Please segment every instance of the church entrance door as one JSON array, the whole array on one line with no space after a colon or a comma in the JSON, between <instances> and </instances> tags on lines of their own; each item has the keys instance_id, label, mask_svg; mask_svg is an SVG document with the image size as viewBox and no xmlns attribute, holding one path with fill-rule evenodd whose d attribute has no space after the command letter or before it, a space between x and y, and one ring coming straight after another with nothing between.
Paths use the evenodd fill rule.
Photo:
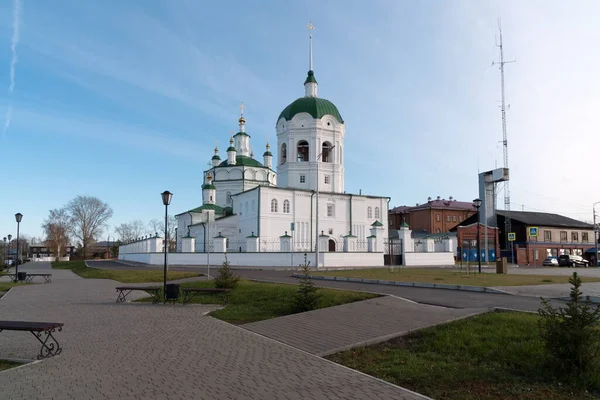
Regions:
<instances>
[{"instance_id":1,"label":"church entrance door","mask_svg":"<svg viewBox=\"0 0 600 400\"><path fill-rule=\"evenodd\" d=\"M329 239L328 245L329 251L330 252L335 252L336 250L336 243L333 239Z\"/></svg>"}]
</instances>

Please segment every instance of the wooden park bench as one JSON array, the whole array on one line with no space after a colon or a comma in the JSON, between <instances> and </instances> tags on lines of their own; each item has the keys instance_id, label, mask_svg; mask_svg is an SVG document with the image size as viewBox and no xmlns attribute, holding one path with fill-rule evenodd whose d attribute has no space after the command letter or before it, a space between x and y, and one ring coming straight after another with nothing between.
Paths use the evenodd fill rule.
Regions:
<instances>
[{"instance_id":1,"label":"wooden park bench","mask_svg":"<svg viewBox=\"0 0 600 400\"><path fill-rule=\"evenodd\" d=\"M163 287L159 286L148 286L144 287L138 286L123 286L115 288L118 293L118 297L116 301L117 303L126 301L126 297L133 291L144 291L148 293L152 298L152 303L155 304L161 301L161 297L160 295Z\"/></svg>"},{"instance_id":2,"label":"wooden park bench","mask_svg":"<svg viewBox=\"0 0 600 400\"><path fill-rule=\"evenodd\" d=\"M0 321L0 333L4 330L11 331L30 331L36 339L42 344L39 355L36 357L40 359L51 357L60 354L62 350L58 342L52 334L57 330L62 332L63 323L32 322L18 321Z\"/></svg>"},{"instance_id":3,"label":"wooden park bench","mask_svg":"<svg viewBox=\"0 0 600 400\"><path fill-rule=\"evenodd\" d=\"M27 273L25 282L26 281L28 283L32 283L35 277L40 277L44 278L44 283L50 283L53 281L51 280L52 274L33 274Z\"/></svg>"},{"instance_id":4,"label":"wooden park bench","mask_svg":"<svg viewBox=\"0 0 600 400\"><path fill-rule=\"evenodd\" d=\"M180 290L182 294L182 303L187 303L193 299L196 295L205 293L214 294L223 294L224 304L228 304L228 295L231 289L209 288L181 288Z\"/></svg>"}]
</instances>

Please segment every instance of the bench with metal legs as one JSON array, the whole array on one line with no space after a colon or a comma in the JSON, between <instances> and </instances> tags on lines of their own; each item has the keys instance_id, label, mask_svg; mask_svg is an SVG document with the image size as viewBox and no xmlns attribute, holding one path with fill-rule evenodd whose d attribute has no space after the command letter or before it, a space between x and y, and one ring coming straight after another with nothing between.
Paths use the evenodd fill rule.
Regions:
<instances>
[{"instance_id":1,"label":"bench with metal legs","mask_svg":"<svg viewBox=\"0 0 600 400\"><path fill-rule=\"evenodd\" d=\"M61 353L62 349L53 334L55 331L62 331L63 323L32 322L20 321L0 321L0 332L5 330L14 331L29 331L41 344L41 348L37 358L42 359L54 356Z\"/></svg>"},{"instance_id":2,"label":"bench with metal legs","mask_svg":"<svg viewBox=\"0 0 600 400\"><path fill-rule=\"evenodd\" d=\"M163 288L158 286L147 287L125 286L121 287L117 287L116 290L118 292L118 296L116 302L118 303L126 301L126 297L133 291L139 290L147 292L152 298L152 303L154 304L159 303L161 299L160 294Z\"/></svg>"}]
</instances>

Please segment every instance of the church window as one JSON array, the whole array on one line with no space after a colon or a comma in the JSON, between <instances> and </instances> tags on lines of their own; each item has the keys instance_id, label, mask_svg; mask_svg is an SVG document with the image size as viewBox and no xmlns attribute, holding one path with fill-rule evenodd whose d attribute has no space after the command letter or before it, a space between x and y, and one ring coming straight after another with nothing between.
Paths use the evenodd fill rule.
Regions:
<instances>
[{"instance_id":1,"label":"church window","mask_svg":"<svg viewBox=\"0 0 600 400\"><path fill-rule=\"evenodd\" d=\"M330 217L335 217L335 209L333 204L328 204L327 207L327 216Z\"/></svg>"},{"instance_id":2,"label":"church window","mask_svg":"<svg viewBox=\"0 0 600 400\"><path fill-rule=\"evenodd\" d=\"M380 211L379 207L375 207L375 216L373 216L377 219L381 218L380 217Z\"/></svg>"},{"instance_id":3,"label":"church window","mask_svg":"<svg viewBox=\"0 0 600 400\"><path fill-rule=\"evenodd\" d=\"M372 213L372 207L368 207L367 210L367 218L373 218Z\"/></svg>"},{"instance_id":4,"label":"church window","mask_svg":"<svg viewBox=\"0 0 600 400\"><path fill-rule=\"evenodd\" d=\"M330 177L329 175L325 175L324 180L325 184L329 184L330 182Z\"/></svg>"},{"instance_id":5,"label":"church window","mask_svg":"<svg viewBox=\"0 0 600 400\"><path fill-rule=\"evenodd\" d=\"M436 214L436 221L439 222L440 222L440 215L438 214Z\"/></svg>"},{"instance_id":6,"label":"church window","mask_svg":"<svg viewBox=\"0 0 600 400\"><path fill-rule=\"evenodd\" d=\"M457 217L455 216L453 216L453 222L456 222L457 221Z\"/></svg>"},{"instance_id":7,"label":"church window","mask_svg":"<svg viewBox=\"0 0 600 400\"><path fill-rule=\"evenodd\" d=\"M290 204L289 200L284 200L283 205L283 213L290 213Z\"/></svg>"},{"instance_id":8,"label":"church window","mask_svg":"<svg viewBox=\"0 0 600 400\"><path fill-rule=\"evenodd\" d=\"M297 161L300 162L304 162L309 161L309 145L307 141L303 140L302 140L298 142L297 149Z\"/></svg>"},{"instance_id":9,"label":"church window","mask_svg":"<svg viewBox=\"0 0 600 400\"><path fill-rule=\"evenodd\" d=\"M211 194L210 199L211 203L213 201L213 197Z\"/></svg>"},{"instance_id":10,"label":"church window","mask_svg":"<svg viewBox=\"0 0 600 400\"><path fill-rule=\"evenodd\" d=\"M249 208L248 202L246 201L244 206L244 210L245 214L248 214Z\"/></svg>"},{"instance_id":11,"label":"church window","mask_svg":"<svg viewBox=\"0 0 600 400\"><path fill-rule=\"evenodd\" d=\"M299 179L300 181L300 183L305 183L306 181L306 176L304 175L300 175Z\"/></svg>"},{"instance_id":12,"label":"church window","mask_svg":"<svg viewBox=\"0 0 600 400\"><path fill-rule=\"evenodd\" d=\"M332 161L332 151L331 151L333 147L331 143L325 141L322 145L322 161L324 162L331 163Z\"/></svg>"},{"instance_id":13,"label":"church window","mask_svg":"<svg viewBox=\"0 0 600 400\"><path fill-rule=\"evenodd\" d=\"M271 212L277 212L278 210L278 203L276 199L272 199L271 204Z\"/></svg>"},{"instance_id":14,"label":"church window","mask_svg":"<svg viewBox=\"0 0 600 400\"><path fill-rule=\"evenodd\" d=\"M226 194L226 202L227 204L231 204L232 200L232 196L230 191L227 191Z\"/></svg>"},{"instance_id":15,"label":"church window","mask_svg":"<svg viewBox=\"0 0 600 400\"><path fill-rule=\"evenodd\" d=\"M287 159L287 146L284 142L281 147L281 155L280 164L285 164Z\"/></svg>"},{"instance_id":16,"label":"church window","mask_svg":"<svg viewBox=\"0 0 600 400\"><path fill-rule=\"evenodd\" d=\"M451 220L449 214L447 217L447 222L451 222L449 221Z\"/></svg>"}]
</instances>

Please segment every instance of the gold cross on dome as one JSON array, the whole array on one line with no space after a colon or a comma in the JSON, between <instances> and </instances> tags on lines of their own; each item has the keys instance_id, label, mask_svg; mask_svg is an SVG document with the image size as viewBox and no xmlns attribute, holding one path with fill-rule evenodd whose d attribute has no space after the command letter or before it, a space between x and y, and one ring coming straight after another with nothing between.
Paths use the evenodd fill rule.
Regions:
<instances>
[{"instance_id":1,"label":"gold cross on dome","mask_svg":"<svg viewBox=\"0 0 600 400\"><path fill-rule=\"evenodd\" d=\"M244 110L246 107L243 102L240 105L241 116L245 115L244 114Z\"/></svg>"}]
</instances>

